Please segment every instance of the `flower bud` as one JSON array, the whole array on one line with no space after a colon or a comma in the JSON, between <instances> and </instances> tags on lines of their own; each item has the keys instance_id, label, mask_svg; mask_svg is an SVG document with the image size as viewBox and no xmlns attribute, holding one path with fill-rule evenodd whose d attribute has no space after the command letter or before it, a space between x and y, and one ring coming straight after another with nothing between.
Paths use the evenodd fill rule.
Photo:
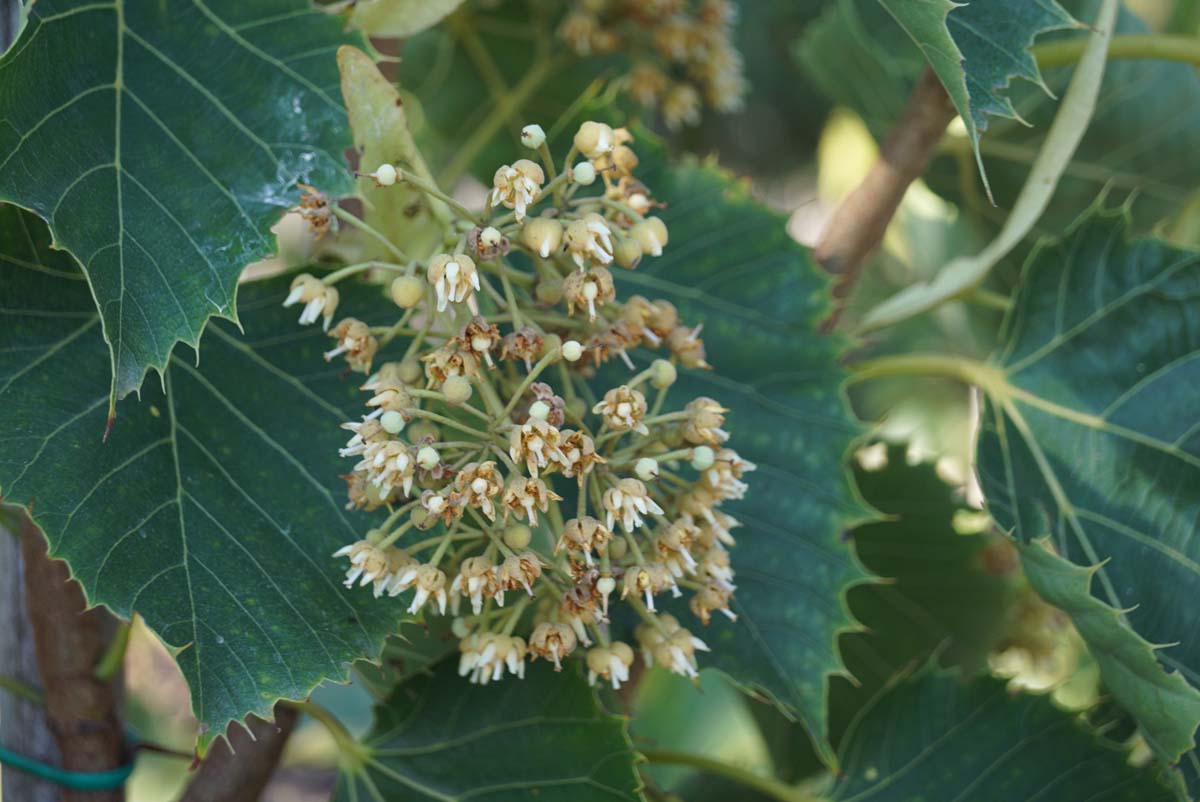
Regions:
<instances>
[{"instance_id":1,"label":"flower bud","mask_svg":"<svg viewBox=\"0 0 1200 802\"><path fill-rule=\"evenodd\" d=\"M698 471L704 471L712 467L715 461L715 451L710 447L701 445L694 448L692 452L692 457L691 464L692 468Z\"/></svg>"},{"instance_id":2,"label":"flower bud","mask_svg":"<svg viewBox=\"0 0 1200 802\"><path fill-rule=\"evenodd\" d=\"M563 278L555 276L545 276L540 279L537 284L535 290L537 300L542 303L548 305L556 305L562 300L564 292L563 287Z\"/></svg>"},{"instance_id":3,"label":"flower bud","mask_svg":"<svg viewBox=\"0 0 1200 802\"><path fill-rule=\"evenodd\" d=\"M502 233L496 228L492 226L488 226L480 231L479 239L480 243L487 248L495 248L500 245L503 239Z\"/></svg>"},{"instance_id":4,"label":"flower bud","mask_svg":"<svg viewBox=\"0 0 1200 802\"><path fill-rule=\"evenodd\" d=\"M572 169L572 179L577 183L584 186L589 186L596 180L597 174L594 166L590 162L584 161L576 164Z\"/></svg>"},{"instance_id":5,"label":"flower bud","mask_svg":"<svg viewBox=\"0 0 1200 802\"><path fill-rule=\"evenodd\" d=\"M440 456L436 449L431 446L425 446L418 450L416 461L418 465L427 470L431 470L439 464L440 460Z\"/></svg>"},{"instance_id":6,"label":"flower bud","mask_svg":"<svg viewBox=\"0 0 1200 802\"><path fill-rule=\"evenodd\" d=\"M640 243L636 240L630 237L621 237L617 242L614 251L614 257L617 263L621 266L630 269L636 268L640 262L643 256L643 249Z\"/></svg>"},{"instance_id":7,"label":"flower bud","mask_svg":"<svg viewBox=\"0 0 1200 802\"><path fill-rule=\"evenodd\" d=\"M659 466L658 461L653 458L647 457L643 457L637 461L634 468L634 472L637 477L644 481L652 481L658 478L659 474Z\"/></svg>"},{"instance_id":8,"label":"flower bud","mask_svg":"<svg viewBox=\"0 0 1200 802\"><path fill-rule=\"evenodd\" d=\"M419 420L412 423L407 427L409 441L415 443L427 438L431 441L436 441L440 439L441 432L439 427L431 421L425 420Z\"/></svg>"},{"instance_id":9,"label":"flower bud","mask_svg":"<svg viewBox=\"0 0 1200 802\"><path fill-rule=\"evenodd\" d=\"M539 217L528 221L522 231L522 241L526 246L543 258L547 258L561 246L564 230L561 222L551 218Z\"/></svg>"},{"instance_id":10,"label":"flower bud","mask_svg":"<svg viewBox=\"0 0 1200 802\"><path fill-rule=\"evenodd\" d=\"M413 308L423 299L425 292L424 282L414 276L399 276L392 281L390 289L391 298L398 307L405 309Z\"/></svg>"},{"instance_id":11,"label":"flower bud","mask_svg":"<svg viewBox=\"0 0 1200 802\"><path fill-rule=\"evenodd\" d=\"M548 418L550 411L549 405L544 402L539 400L530 405L529 412L529 418L544 421Z\"/></svg>"},{"instance_id":12,"label":"flower bud","mask_svg":"<svg viewBox=\"0 0 1200 802\"><path fill-rule=\"evenodd\" d=\"M445 396L448 403L455 405L460 405L465 403L472 397L473 389L469 380L462 376L451 376L446 379L441 388Z\"/></svg>"},{"instance_id":13,"label":"flower bud","mask_svg":"<svg viewBox=\"0 0 1200 802\"><path fill-rule=\"evenodd\" d=\"M380 419L380 424L384 430L390 434L398 434L404 429L406 422L402 414L394 410L390 410L383 413Z\"/></svg>"},{"instance_id":14,"label":"flower bud","mask_svg":"<svg viewBox=\"0 0 1200 802\"><path fill-rule=\"evenodd\" d=\"M535 150L541 147L546 141L546 135L544 130L540 125L534 124L523 126L520 135L521 142L524 147Z\"/></svg>"},{"instance_id":15,"label":"flower bud","mask_svg":"<svg viewBox=\"0 0 1200 802\"><path fill-rule=\"evenodd\" d=\"M657 389L662 390L667 388L674 384L677 378L677 371L675 365L668 361L663 359L656 359L651 366L650 384Z\"/></svg>"},{"instance_id":16,"label":"flower bud","mask_svg":"<svg viewBox=\"0 0 1200 802\"><path fill-rule=\"evenodd\" d=\"M572 340L568 340L562 344L561 351L563 358L570 362L576 362L582 357L584 348L578 341Z\"/></svg>"},{"instance_id":17,"label":"flower bud","mask_svg":"<svg viewBox=\"0 0 1200 802\"><path fill-rule=\"evenodd\" d=\"M529 545L532 535L530 528L523 524L513 523L504 530L503 537L503 541L510 549L517 550L525 549Z\"/></svg>"},{"instance_id":18,"label":"flower bud","mask_svg":"<svg viewBox=\"0 0 1200 802\"><path fill-rule=\"evenodd\" d=\"M396 168L390 164L381 164L372 175L378 185L384 187L392 186L396 183L398 175Z\"/></svg>"},{"instance_id":19,"label":"flower bud","mask_svg":"<svg viewBox=\"0 0 1200 802\"><path fill-rule=\"evenodd\" d=\"M419 361L414 358L409 358L399 363L397 373L400 380L409 385L414 385L421 379L423 372Z\"/></svg>"}]
</instances>

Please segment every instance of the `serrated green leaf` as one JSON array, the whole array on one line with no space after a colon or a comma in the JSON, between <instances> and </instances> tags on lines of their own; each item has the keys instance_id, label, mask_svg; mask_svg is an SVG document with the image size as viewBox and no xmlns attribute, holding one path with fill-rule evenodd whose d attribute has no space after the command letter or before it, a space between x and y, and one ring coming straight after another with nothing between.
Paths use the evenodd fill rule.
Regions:
<instances>
[{"instance_id":1,"label":"serrated green leaf","mask_svg":"<svg viewBox=\"0 0 1200 802\"><path fill-rule=\"evenodd\" d=\"M1044 32L1076 26L1075 20L1054 0L972 0L962 4L944 0L917 3L910 0L880 0L921 49L949 95L965 125L982 173L983 165L979 150L979 139L991 116L1017 118L1017 113L1005 92L1013 78L1022 78L1046 89L1029 48L1037 37Z\"/></svg>"},{"instance_id":2,"label":"serrated green leaf","mask_svg":"<svg viewBox=\"0 0 1200 802\"><path fill-rule=\"evenodd\" d=\"M7 205L0 208L0 315L0 491L6 501L26 506L47 537L53 557L65 559L92 604L104 604L125 618L137 612L174 651L191 689L193 711L212 736L251 711L266 718L277 698L303 698L324 678L345 679L348 661L378 655L385 636L394 631L401 608L397 600L373 601L369 593L346 593L331 552L366 529L365 517L343 510L339 425L362 404L353 382L341 381L342 367L322 363L320 353L329 341L318 328L299 329L293 311L279 307L289 285L286 278L241 287L242 336L227 322L208 327L201 364L174 354L162 385L148 380L139 403L129 399L105 443L108 376L106 349L89 289L67 254L49 249L47 228L31 215ZM391 305L374 291L344 288L342 306Z\"/></svg>"},{"instance_id":3,"label":"serrated green leaf","mask_svg":"<svg viewBox=\"0 0 1200 802\"><path fill-rule=\"evenodd\" d=\"M1200 697L1179 672L1167 674L1159 666L1152 646L1122 622L1120 613L1093 596L1091 587L1095 569L1076 565L1037 544L1020 545L1022 563L1032 585L1043 599L1067 613L1085 641L1100 667L1102 677L1115 696L1126 708L1136 712L1148 742L1160 753L1167 752L1171 744L1162 742L1163 738L1179 740L1186 749L1191 737L1186 722L1200 720Z\"/></svg>"},{"instance_id":4,"label":"serrated green leaf","mask_svg":"<svg viewBox=\"0 0 1200 802\"><path fill-rule=\"evenodd\" d=\"M782 217L755 204L744 187L711 166L693 164L679 168L643 171L645 181L668 206L660 212L670 231L671 243L662 256L616 275L621 294L664 298L676 305L684 321L704 322L703 337L714 371L683 371L671 394L680 403L703 394L730 408L727 421L739 454L759 465L745 500L727 506L745 526L732 553L738 588L733 605L739 620L734 624L717 615L706 629L687 611L680 618L713 648L700 662L723 671L741 686L767 695L789 715L801 719L818 743L827 739L826 700L829 676L844 672L836 647L838 633L856 626L846 606L845 590L867 576L841 535L854 522L868 516L848 482L843 457L859 433L848 412L841 393L840 340L815 333L828 305L827 279L788 234Z\"/></svg>"},{"instance_id":5,"label":"serrated green leaf","mask_svg":"<svg viewBox=\"0 0 1200 802\"><path fill-rule=\"evenodd\" d=\"M357 0L350 10L350 24L372 37L395 38L411 36L435 25L461 5L464 0Z\"/></svg>"},{"instance_id":6,"label":"serrated green leaf","mask_svg":"<svg viewBox=\"0 0 1200 802\"><path fill-rule=\"evenodd\" d=\"M458 675L453 661L443 661L432 676L420 677L401 685L376 711L376 722L363 743L369 750L365 765L356 773L339 774L335 799L339 802L354 800L460 800L480 798L501 802L535 799L547 802L599 799L641 801L640 782L634 767L636 756L622 719L604 713L575 665L557 674L544 662L531 665L524 680L512 678L497 685L471 685Z\"/></svg>"},{"instance_id":7,"label":"serrated green leaf","mask_svg":"<svg viewBox=\"0 0 1200 802\"><path fill-rule=\"evenodd\" d=\"M337 56L342 92L359 159L359 172L370 173L383 164L398 165L428 181L433 178L411 134L403 100L393 84L383 76L371 58L363 51L350 47L341 47ZM449 211L443 202L431 199L423 192L404 184L380 188L372 178L359 177L358 188L364 203L363 220L395 243L402 243L406 255L423 260L441 246ZM363 238L361 260L376 258L393 259L394 255L373 239Z\"/></svg>"},{"instance_id":8,"label":"serrated green leaf","mask_svg":"<svg viewBox=\"0 0 1200 802\"><path fill-rule=\"evenodd\" d=\"M1074 716L1055 707L1048 697L1025 695L1011 697L1003 682L984 678L966 685L953 677L926 671L922 676L901 683L882 694L865 709L848 734L841 753L843 773L828 797L833 801L913 802L917 800L970 800L974 802L1012 802L1016 800L1052 799L1058 802L1148 802L1175 799L1172 792L1151 769L1132 767L1127 752L1101 740Z\"/></svg>"},{"instance_id":9,"label":"serrated green leaf","mask_svg":"<svg viewBox=\"0 0 1200 802\"><path fill-rule=\"evenodd\" d=\"M194 345L210 316L235 317L235 289L241 269L275 250L268 228L298 199L297 183L309 183L336 194L350 189L341 153L350 142L337 92L336 46L361 40L342 32L339 22L302 0L267 0L250 4L236 0L116 0L112 3L60 0L33 5L21 36L0 62L0 198L32 210L50 223L57 244L72 253L83 265L102 316L103 333L110 346L114 394L121 396L139 387L148 368L165 369L176 341Z\"/></svg>"},{"instance_id":10,"label":"serrated green leaf","mask_svg":"<svg viewBox=\"0 0 1200 802\"><path fill-rule=\"evenodd\" d=\"M1156 653L1165 668L1181 672L1195 687L1200 671L1200 648L1190 603L1200 585L1200 543L1194 537L1200 491L1200 253L1177 250L1154 238L1127 240L1129 220L1124 211L1093 210L1060 241L1042 246L1027 264L1021 288L1007 321L1005 343L983 384L988 393L978 451L979 470L991 514L1022 543L1049 535L1053 548L1077 565L1097 567L1092 591L1147 643L1166 646ZM1162 677L1119 676L1111 670L1104 676L1116 697L1138 718L1151 744L1171 762L1191 748L1200 717L1200 692L1190 687L1190 705L1164 698ZM1099 653L1105 647L1094 635L1089 641ZM1159 715L1171 704L1173 716Z\"/></svg>"}]
</instances>

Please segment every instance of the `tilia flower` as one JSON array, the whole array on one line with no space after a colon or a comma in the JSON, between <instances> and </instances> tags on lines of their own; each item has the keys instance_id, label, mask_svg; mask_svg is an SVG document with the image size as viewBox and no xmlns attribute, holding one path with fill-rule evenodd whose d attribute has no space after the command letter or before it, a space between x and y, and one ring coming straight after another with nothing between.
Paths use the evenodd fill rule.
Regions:
<instances>
[{"instance_id":1,"label":"tilia flower","mask_svg":"<svg viewBox=\"0 0 1200 802\"><path fill-rule=\"evenodd\" d=\"M537 164L527 159L519 159L511 165L502 165L494 175L491 201L493 205L502 205L507 208L514 209L516 219L519 223L525 219L527 207L534 203L545 180L544 170Z\"/></svg>"},{"instance_id":2,"label":"tilia flower","mask_svg":"<svg viewBox=\"0 0 1200 802\"><path fill-rule=\"evenodd\" d=\"M445 311L449 302L460 303L473 300L473 292L479 290L481 286L474 260L463 254L453 255L443 254L431 259L427 272L428 281L435 289L437 300L437 311Z\"/></svg>"},{"instance_id":3,"label":"tilia flower","mask_svg":"<svg viewBox=\"0 0 1200 802\"><path fill-rule=\"evenodd\" d=\"M325 284L311 275L306 273L298 276L293 280L289 294L283 303L284 308L300 303L304 304L299 320L300 325L307 325L315 322L319 318L323 318L323 329L328 330L338 305L339 295L336 288Z\"/></svg>"}]
</instances>

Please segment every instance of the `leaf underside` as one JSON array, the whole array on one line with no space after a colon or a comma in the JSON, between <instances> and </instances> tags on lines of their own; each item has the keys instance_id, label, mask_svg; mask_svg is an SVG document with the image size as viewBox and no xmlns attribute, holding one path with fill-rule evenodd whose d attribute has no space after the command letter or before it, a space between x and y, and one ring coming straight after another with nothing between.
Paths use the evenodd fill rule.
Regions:
<instances>
[{"instance_id":1,"label":"leaf underside","mask_svg":"<svg viewBox=\"0 0 1200 802\"><path fill-rule=\"evenodd\" d=\"M338 21L303 0L115 0L111 4L78 0L38 0L18 40L0 61L0 198L31 210L50 223L55 241L82 264L101 314L103 333L110 347L113 390L119 397L139 388L149 367L164 371L176 341L195 346L210 316L235 317L236 280L244 267L275 250L269 228L299 197L298 183L313 184L334 195L351 189L341 153L349 144L333 52L342 43L362 43L358 36L344 34Z\"/></svg>"},{"instance_id":2,"label":"leaf underside","mask_svg":"<svg viewBox=\"0 0 1200 802\"><path fill-rule=\"evenodd\" d=\"M1012 697L1002 681L982 678L966 685L954 677L927 670L919 677L905 681L880 694L862 713L849 732L842 750L843 774L829 795L832 802L908 802L927 799L993 802L1052 799L1058 802L1149 802L1174 799L1174 795L1151 770L1131 767L1125 752L1089 733L1074 715L1056 708L1048 697L1027 695Z\"/></svg>"},{"instance_id":3,"label":"leaf underside","mask_svg":"<svg viewBox=\"0 0 1200 802\"><path fill-rule=\"evenodd\" d=\"M359 774L339 774L335 799L339 802L398 800L450 802L482 798L493 802L603 800L640 800L640 781L634 767L636 756L622 719L604 713L575 665L557 674L544 661L531 665L524 681L512 678L498 685L472 686L456 674L454 661L443 661L433 674L403 683L376 711L376 722L364 742L372 754Z\"/></svg>"},{"instance_id":4,"label":"leaf underside","mask_svg":"<svg viewBox=\"0 0 1200 802\"><path fill-rule=\"evenodd\" d=\"M86 283L67 254L49 249L45 224L10 205L0 208L0 315L0 491L6 501L26 506L47 537L53 557L65 559L92 604L104 604L125 618L137 612L174 651L191 689L194 713L212 735L251 712L267 718L277 698L303 698L324 678L345 679L348 661L378 655L385 636L394 630L401 611L399 600L375 602L369 593L346 592L331 552L368 528L363 516L343 510L344 487L338 477L347 467L336 453L344 438L338 424L356 414L361 404L356 382L343 379L344 368L321 359L330 341L316 327L300 329L293 310L280 309L288 279L244 285L241 294L242 337L230 323L215 323L207 330L201 364L174 354L162 382L148 380L139 403L129 399L105 443L108 363L95 309ZM343 306L387 308L374 290L343 293Z\"/></svg>"},{"instance_id":5,"label":"leaf underside","mask_svg":"<svg viewBox=\"0 0 1200 802\"><path fill-rule=\"evenodd\" d=\"M1137 654L1128 637L1140 637L1143 653L1153 643L1160 664L1189 682L1137 670L1144 660L1117 671L1112 660L1104 677L1115 697L1137 717L1151 745L1168 761L1191 749L1200 714L1200 639L1192 606L1200 587L1200 543L1194 536L1200 513L1200 254L1175 249L1154 238L1128 240L1129 219L1125 211L1093 210L1060 241L1040 247L1027 265L1022 285L1006 324L1005 346L994 360L1006 383L986 401L978 450L979 471L991 514L1023 544L1046 536L1056 551L1078 566L1095 567L1091 590L1109 608L1106 628L1130 626L1134 632L1103 642L1088 632L1106 619L1074 594L1076 614L1093 613L1085 626L1077 616L1077 626L1094 651Z\"/></svg>"}]
</instances>

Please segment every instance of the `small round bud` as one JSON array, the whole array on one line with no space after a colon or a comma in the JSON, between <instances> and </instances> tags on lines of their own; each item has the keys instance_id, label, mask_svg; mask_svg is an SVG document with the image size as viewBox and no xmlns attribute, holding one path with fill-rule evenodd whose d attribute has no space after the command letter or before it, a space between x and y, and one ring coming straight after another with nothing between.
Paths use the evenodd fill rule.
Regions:
<instances>
[{"instance_id":1,"label":"small round bud","mask_svg":"<svg viewBox=\"0 0 1200 802\"><path fill-rule=\"evenodd\" d=\"M432 519L424 508L420 506L415 506L410 515L410 519L414 525L419 529L423 529L427 528L437 521Z\"/></svg>"},{"instance_id":2,"label":"small round bud","mask_svg":"<svg viewBox=\"0 0 1200 802\"><path fill-rule=\"evenodd\" d=\"M573 139L576 149L589 159L596 159L612 151L615 144L615 134L612 128L606 124L593 121L588 121L583 123Z\"/></svg>"},{"instance_id":3,"label":"small round bud","mask_svg":"<svg viewBox=\"0 0 1200 802\"><path fill-rule=\"evenodd\" d=\"M443 511L446 506L446 498L439 494L434 494L429 496L427 500L424 501L425 505L430 513L435 515Z\"/></svg>"},{"instance_id":4,"label":"small round bud","mask_svg":"<svg viewBox=\"0 0 1200 802\"><path fill-rule=\"evenodd\" d=\"M398 373L399 378L406 384L414 385L423 377L423 371L420 362L414 358L410 358L403 361L399 364Z\"/></svg>"},{"instance_id":5,"label":"small round bud","mask_svg":"<svg viewBox=\"0 0 1200 802\"><path fill-rule=\"evenodd\" d=\"M615 590L616 584L615 580L611 577L605 576L597 580L596 585L597 590L602 594L606 596L610 595Z\"/></svg>"},{"instance_id":6,"label":"small round bud","mask_svg":"<svg viewBox=\"0 0 1200 802\"><path fill-rule=\"evenodd\" d=\"M470 633L470 629L464 618L456 618L452 620L451 629L452 634L457 638L462 639L467 637Z\"/></svg>"},{"instance_id":7,"label":"small round bud","mask_svg":"<svg viewBox=\"0 0 1200 802\"><path fill-rule=\"evenodd\" d=\"M643 256L643 250L641 245L633 238L623 237L618 240L614 249L614 257L617 263L623 267L630 269L636 268Z\"/></svg>"},{"instance_id":8,"label":"small round bud","mask_svg":"<svg viewBox=\"0 0 1200 802\"><path fill-rule=\"evenodd\" d=\"M531 541L532 535L530 528L526 525L514 523L505 529L503 536L503 540L506 546L514 550L526 549Z\"/></svg>"},{"instance_id":9,"label":"small round bud","mask_svg":"<svg viewBox=\"0 0 1200 802\"><path fill-rule=\"evenodd\" d=\"M385 187L395 185L398 175L396 168L390 164L383 164L378 167L373 175L376 182L381 186Z\"/></svg>"},{"instance_id":10,"label":"small round bud","mask_svg":"<svg viewBox=\"0 0 1200 802\"><path fill-rule=\"evenodd\" d=\"M699 446L693 449L692 454L691 466L698 471L704 471L711 467L715 461L715 452L711 447L705 446Z\"/></svg>"},{"instance_id":11,"label":"small round bud","mask_svg":"<svg viewBox=\"0 0 1200 802\"><path fill-rule=\"evenodd\" d=\"M546 354L559 352L562 347L563 342L560 336L554 333L550 333L544 336L541 350L536 354L539 359L545 356Z\"/></svg>"},{"instance_id":12,"label":"small round bud","mask_svg":"<svg viewBox=\"0 0 1200 802\"><path fill-rule=\"evenodd\" d=\"M547 258L561 246L564 230L562 223L555 219L542 217L538 217L528 221L521 232L522 243L543 258Z\"/></svg>"},{"instance_id":13,"label":"small round bud","mask_svg":"<svg viewBox=\"0 0 1200 802\"><path fill-rule=\"evenodd\" d=\"M424 298L425 292L424 282L414 276L399 276L392 281L390 288L391 297L394 303L401 308L407 309L415 306Z\"/></svg>"},{"instance_id":14,"label":"small round bud","mask_svg":"<svg viewBox=\"0 0 1200 802\"><path fill-rule=\"evenodd\" d=\"M529 417L533 419L544 421L548 418L550 411L550 406L543 401L539 400L534 402L529 409Z\"/></svg>"},{"instance_id":15,"label":"small round bud","mask_svg":"<svg viewBox=\"0 0 1200 802\"><path fill-rule=\"evenodd\" d=\"M589 186L596 180L597 174L594 166L590 162L584 161L576 164L572 169L572 178L575 183L585 186Z\"/></svg>"},{"instance_id":16,"label":"small round bud","mask_svg":"<svg viewBox=\"0 0 1200 802\"><path fill-rule=\"evenodd\" d=\"M469 380L461 376L450 376L442 385L442 391L446 397L447 402L454 405L460 405L466 403L472 396L473 392L473 388Z\"/></svg>"},{"instance_id":17,"label":"small round bud","mask_svg":"<svg viewBox=\"0 0 1200 802\"><path fill-rule=\"evenodd\" d=\"M383 413L380 419L380 424L383 429L390 434L398 434L404 429L406 422L402 414L396 411L390 410Z\"/></svg>"},{"instance_id":18,"label":"small round bud","mask_svg":"<svg viewBox=\"0 0 1200 802\"><path fill-rule=\"evenodd\" d=\"M659 465L656 459L648 457L644 457L639 459L635 465L634 472L637 477L644 481L652 481L658 478L659 474Z\"/></svg>"},{"instance_id":19,"label":"small round bud","mask_svg":"<svg viewBox=\"0 0 1200 802\"><path fill-rule=\"evenodd\" d=\"M498 247L501 243L503 239L502 233L496 228L492 226L488 226L480 231L479 240L482 245L490 249Z\"/></svg>"},{"instance_id":20,"label":"small round bud","mask_svg":"<svg viewBox=\"0 0 1200 802\"><path fill-rule=\"evenodd\" d=\"M674 364L664 359L656 359L651 365L651 371L650 382L653 387L660 390L665 389L674 384L677 378L677 371Z\"/></svg>"},{"instance_id":21,"label":"small round bud","mask_svg":"<svg viewBox=\"0 0 1200 802\"><path fill-rule=\"evenodd\" d=\"M584 348L578 341L572 340L568 340L562 344L561 351L563 358L570 362L577 362L583 355Z\"/></svg>"},{"instance_id":22,"label":"small round bud","mask_svg":"<svg viewBox=\"0 0 1200 802\"><path fill-rule=\"evenodd\" d=\"M431 470L439 464L440 460L440 456L437 450L431 446L424 446L418 450L416 461L418 465L427 470Z\"/></svg>"},{"instance_id":23,"label":"small round bud","mask_svg":"<svg viewBox=\"0 0 1200 802\"><path fill-rule=\"evenodd\" d=\"M572 418L580 421L587 412L587 403L581 398L577 396L574 398L567 400L565 407L566 413Z\"/></svg>"},{"instance_id":24,"label":"small round bud","mask_svg":"<svg viewBox=\"0 0 1200 802\"><path fill-rule=\"evenodd\" d=\"M409 441L414 443L428 437L435 441L440 440L440 428L432 422L427 420L418 420L411 423L407 428Z\"/></svg>"},{"instance_id":25,"label":"small round bud","mask_svg":"<svg viewBox=\"0 0 1200 802\"><path fill-rule=\"evenodd\" d=\"M540 125L534 124L523 126L520 135L522 145L530 149L538 149L546 142L546 135L544 130Z\"/></svg>"},{"instance_id":26,"label":"small round bud","mask_svg":"<svg viewBox=\"0 0 1200 802\"><path fill-rule=\"evenodd\" d=\"M622 537L614 537L607 545L607 550L610 557L613 560L619 561L626 556L628 549L627 541Z\"/></svg>"},{"instance_id":27,"label":"small round bud","mask_svg":"<svg viewBox=\"0 0 1200 802\"><path fill-rule=\"evenodd\" d=\"M535 290L538 301L544 304L551 305L557 304L562 300L564 293L564 283L562 277L543 277L537 284Z\"/></svg>"}]
</instances>

